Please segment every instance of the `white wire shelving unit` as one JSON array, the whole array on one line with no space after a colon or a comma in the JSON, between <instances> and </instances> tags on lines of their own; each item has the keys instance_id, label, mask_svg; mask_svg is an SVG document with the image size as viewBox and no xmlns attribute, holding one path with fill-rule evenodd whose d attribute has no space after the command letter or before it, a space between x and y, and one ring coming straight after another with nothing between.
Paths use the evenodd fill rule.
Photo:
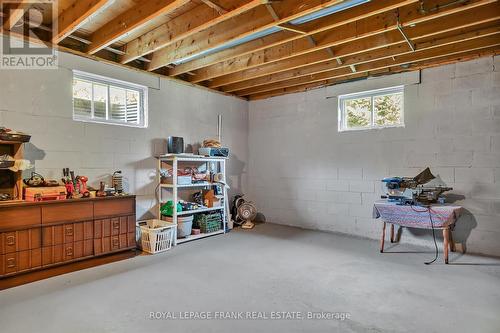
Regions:
<instances>
[{"instance_id":1,"label":"white wire shelving unit","mask_svg":"<svg viewBox=\"0 0 500 333\"><path fill-rule=\"evenodd\" d=\"M226 162L227 158L219 157L208 157L193 155L174 155L170 154L157 156L158 162L157 166L158 196L159 202L157 212L158 219L162 218L160 207L169 200L173 200L173 207L177 207L177 204L181 199L179 195L181 191L212 188L212 186L218 185L225 186L220 183L202 182L183 185L178 185L178 170L188 167L195 166L199 168L204 165L207 172L222 173L225 179ZM174 208L173 211L173 223L177 226L177 218L181 216L214 211L222 211L222 220L223 222L222 229L211 233L204 233L197 235L191 235L185 238L177 239L177 227L175 229L174 245L175 245L203 238L226 233L227 225L227 190L223 188L223 201L220 207L205 207L198 209L179 212ZM161 179L160 170L171 169L173 174L172 184L162 184ZM169 198L166 198L166 192L169 192Z\"/></svg>"}]
</instances>

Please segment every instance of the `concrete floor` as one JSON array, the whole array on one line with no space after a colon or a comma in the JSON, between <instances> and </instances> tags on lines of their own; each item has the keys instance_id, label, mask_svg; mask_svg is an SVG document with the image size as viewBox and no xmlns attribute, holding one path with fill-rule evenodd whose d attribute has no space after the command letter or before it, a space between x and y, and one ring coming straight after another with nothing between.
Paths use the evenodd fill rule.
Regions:
<instances>
[{"instance_id":1,"label":"concrete floor","mask_svg":"<svg viewBox=\"0 0 500 333\"><path fill-rule=\"evenodd\" d=\"M379 254L377 242L338 235L267 224L250 231L234 231L225 236L219 236L180 246L162 255L145 256L61 276L0 292L0 332L30 332L239 332L500 332L500 260L452 254L450 265L445 266L441 260L430 267L422 263L434 256L431 250L397 245L388 250L394 253ZM210 311L212 315L220 311L262 311L254 315L271 317L274 312L322 312L344 312L350 315L349 320L211 320L149 319L150 312L170 312L179 317L179 311Z\"/></svg>"}]
</instances>

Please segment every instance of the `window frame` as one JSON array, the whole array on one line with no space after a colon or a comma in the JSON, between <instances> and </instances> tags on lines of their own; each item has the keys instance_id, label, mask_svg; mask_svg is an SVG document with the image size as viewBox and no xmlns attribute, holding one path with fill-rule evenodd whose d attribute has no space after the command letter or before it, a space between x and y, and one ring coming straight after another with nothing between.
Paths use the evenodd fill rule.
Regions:
<instances>
[{"instance_id":1,"label":"window frame","mask_svg":"<svg viewBox=\"0 0 500 333\"><path fill-rule=\"evenodd\" d=\"M91 83L93 88L93 83L106 86L107 91L106 112L106 119L96 118L94 116L95 109L94 104L94 90L92 87L91 96L91 112L90 117L75 115L73 90L72 89L73 112L73 120L83 122L105 124L139 128L148 128L148 87L99 75L89 73L77 70L73 70L73 81L77 79ZM111 109L110 92L111 86L125 90L125 95L127 90L134 91L139 93L139 123L131 123L124 121L109 119L109 113ZM127 104L125 104L125 109L127 108Z\"/></svg>"},{"instance_id":2,"label":"window frame","mask_svg":"<svg viewBox=\"0 0 500 333\"><path fill-rule=\"evenodd\" d=\"M405 96L404 85L396 86L385 88L371 90L354 93L339 95L338 98L338 131L341 132L360 131L378 129L388 128L405 127L404 118L404 112ZM376 124L374 98L380 96L394 94L397 93L402 93L401 118L401 122L398 124L381 126ZM371 98L371 121L370 125L365 127L351 128L347 128L347 120L345 106L345 101L360 98Z\"/></svg>"}]
</instances>

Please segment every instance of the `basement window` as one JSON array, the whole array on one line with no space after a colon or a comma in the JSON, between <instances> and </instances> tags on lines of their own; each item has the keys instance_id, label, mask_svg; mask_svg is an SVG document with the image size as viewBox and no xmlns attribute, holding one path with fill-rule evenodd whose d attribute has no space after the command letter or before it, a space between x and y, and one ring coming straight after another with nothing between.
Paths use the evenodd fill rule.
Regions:
<instances>
[{"instance_id":1,"label":"basement window","mask_svg":"<svg viewBox=\"0 0 500 333\"><path fill-rule=\"evenodd\" d=\"M374 90L351 94L344 95L340 95L338 99L339 107L339 131L346 131L372 129L404 126L404 86L398 86L389 88Z\"/></svg>"},{"instance_id":2,"label":"basement window","mask_svg":"<svg viewBox=\"0 0 500 333\"><path fill-rule=\"evenodd\" d=\"M147 125L147 87L78 71L74 71L73 76L73 120L80 121L110 124L145 128Z\"/></svg>"}]
</instances>

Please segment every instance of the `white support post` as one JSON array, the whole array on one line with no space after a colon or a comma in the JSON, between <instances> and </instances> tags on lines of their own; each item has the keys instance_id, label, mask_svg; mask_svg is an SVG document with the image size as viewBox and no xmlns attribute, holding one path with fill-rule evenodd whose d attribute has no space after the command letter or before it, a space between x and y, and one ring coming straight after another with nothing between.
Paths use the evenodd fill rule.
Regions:
<instances>
[{"instance_id":1,"label":"white support post","mask_svg":"<svg viewBox=\"0 0 500 333\"><path fill-rule=\"evenodd\" d=\"M157 168L158 166L157 173L158 189L158 200L157 219L160 220L161 220L161 212L162 196L161 177L162 159L160 158L158 158L158 163Z\"/></svg>"},{"instance_id":2,"label":"white support post","mask_svg":"<svg viewBox=\"0 0 500 333\"><path fill-rule=\"evenodd\" d=\"M172 192L173 198L173 221L176 226L177 226L178 221L177 220L177 215L178 191L177 187L178 181L177 183L178 169L178 159L174 157L173 162L173 176L172 174L173 184ZM175 227L174 238L174 245L177 245L177 227Z\"/></svg>"},{"instance_id":3,"label":"white support post","mask_svg":"<svg viewBox=\"0 0 500 333\"><path fill-rule=\"evenodd\" d=\"M224 184L223 187L223 196L224 194L223 201L224 199L223 208L223 230L224 234L226 233L227 219L228 214L227 210L228 204L227 192L227 188ZM224 178L226 178L225 162L225 158L219 161L221 168L220 172L224 175ZM227 179L223 180L227 183Z\"/></svg>"}]
</instances>

